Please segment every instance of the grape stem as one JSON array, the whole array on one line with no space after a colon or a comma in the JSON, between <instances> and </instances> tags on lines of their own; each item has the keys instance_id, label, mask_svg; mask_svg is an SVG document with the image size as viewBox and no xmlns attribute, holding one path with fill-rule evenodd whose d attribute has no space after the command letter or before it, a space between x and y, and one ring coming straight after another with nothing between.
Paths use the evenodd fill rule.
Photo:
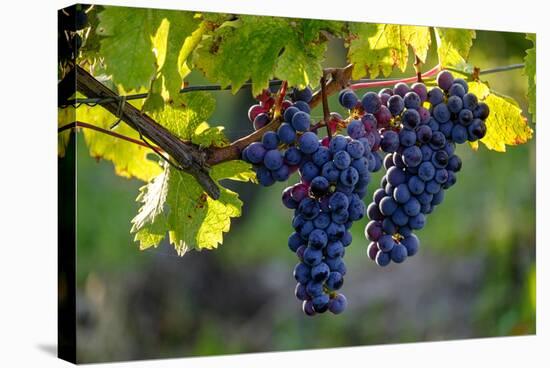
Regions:
<instances>
[{"instance_id":1,"label":"grape stem","mask_svg":"<svg viewBox=\"0 0 550 368\"><path fill-rule=\"evenodd\" d=\"M323 120L326 126L327 134L329 141L331 140L332 136L331 130L329 125L330 115L330 110L329 108L327 95L326 88L326 82L325 73L324 71L320 81L321 87L322 102L323 112Z\"/></svg>"},{"instance_id":2,"label":"grape stem","mask_svg":"<svg viewBox=\"0 0 550 368\"><path fill-rule=\"evenodd\" d=\"M94 125L84 122L79 121L75 121L63 126L58 128L58 133L71 129L74 129L78 127L85 128L97 131L104 134L112 136L116 138L124 140L144 147L151 148L149 145L140 140L129 137ZM152 146L159 151L163 150L159 147Z\"/></svg>"},{"instance_id":3,"label":"grape stem","mask_svg":"<svg viewBox=\"0 0 550 368\"><path fill-rule=\"evenodd\" d=\"M392 86L399 82L406 83L412 83L416 82L418 77L414 75L414 77L400 79L398 80L388 80L369 82L356 83L349 86L350 89L354 90L368 88L387 87ZM437 74L440 70L440 66L436 64L436 66L421 75L421 78L428 78L433 76Z\"/></svg>"}]
</instances>

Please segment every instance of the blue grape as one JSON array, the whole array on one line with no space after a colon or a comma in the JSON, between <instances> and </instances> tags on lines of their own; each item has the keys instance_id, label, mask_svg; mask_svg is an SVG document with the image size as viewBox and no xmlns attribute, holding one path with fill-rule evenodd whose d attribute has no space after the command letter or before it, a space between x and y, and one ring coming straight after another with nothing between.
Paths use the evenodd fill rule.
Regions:
<instances>
[{"instance_id":1,"label":"blue grape","mask_svg":"<svg viewBox=\"0 0 550 368\"><path fill-rule=\"evenodd\" d=\"M303 256L304 262L305 265L310 266L312 267L321 263L323 256L323 255L321 250L314 249L310 247L307 247L304 252ZM310 272L308 272L308 275L310 275ZM296 281L300 282L299 280Z\"/></svg>"},{"instance_id":2,"label":"blue grape","mask_svg":"<svg viewBox=\"0 0 550 368\"><path fill-rule=\"evenodd\" d=\"M433 108L433 117L440 123L444 123L448 121L451 117L450 111L449 110L446 104L442 103L440 103Z\"/></svg>"},{"instance_id":3,"label":"blue grape","mask_svg":"<svg viewBox=\"0 0 550 368\"><path fill-rule=\"evenodd\" d=\"M305 132L298 140L298 144L299 148L303 153L307 154L311 154L315 152L318 148L319 146L319 142L316 134L312 132Z\"/></svg>"},{"instance_id":4,"label":"blue grape","mask_svg":"<svg viewBox=\"0 0 550 368\"><path fill-rule=\"evenodd\" d=\"M449 90L449 89L452 85L454 81L454 78L450 72L446 71L442 71L440 72L439 72L436 78L437 83L440 88L445 91Z\"/></svg>"},{"instance_id":5,"label":"blue grape","mask_svg":"<svg viewBox=\"0 0 550 368\"><path fill-rule=\"evenodd\" d=\"M300 167L299 172L305 182L311 182L314 178L318 176L319 172L319 169L313 162L309 161L305 161Z\"/></svg>"},{"instance_id":6,"label":"blue grape","mask_svg":"<svg viewBox=\"0 0 550 368\"><path fill-rule=\"evenodd\" d=\"M362 143L357 140L353 140L347 144L346 149L346 150L351 157L356 159L362 157L363 157L364 153L365 153L365 149Z\"/></svg>"},{"instance_id":7,"label":"blue grape","mask_svg":"<svg viewBox=\"0 0 550 368\"><path fill-rule=\"evenodd\" d=\"M256 176L260 185L264 186L268 186L273 185L275 181L272 176L270 170L262 166L256 169Z\"/></svg>"},{"instance_id":8,"label":"blue grape","mask_svg":"<svg viewBox=\"0 0 550 368\"><path fill-rule=\"evenodd\" d=\"M448 92L450 96L457 96L461 98L466 94L466 91L464 87L460 83L456 83L456 81L450 88Z\"/></svg>"},{"instance_id":9,"label":"blue grape","mask_svg":"<svg viewBox=\"0 0 550 368\"><path fill-rule=\"evenodd\" d=\"M358 139L364 136L365 136L366 132L363 124L361 120L353 120L347 127L347 131L349 136L354 139Z\"/></svg>"},{"instance_id":10,"label":"blue grape","mask_svg":"<svg viewBox=\"0 0 550 368\"><path fill-rule=\"evenodd\" d=\"M463 107L463 101L461 97L457 96L450 96L447 102L447 104L448 110L452 113L458 113Z\"/></svg>"},{"instance_id":11,"label":"blue grape","mask_svg":"<svg viewBox=\"0 0 550 368\"><path fill-rule=\"evenodd\" d=\"M308 103L312 100L313 93L310 87L306 87L306 88L301 90L294 88L291 95L294 101L305 101L303 102Z\"/></svg>"},{"instance_id":12,"label":"blue grape","mask_svg":"<svg viewBox=\"0 0 550 368\"><path fill-rule=\"evenodd\" d=\"M323 146L320 146L312 155L312 159L313 163L319 167L321 167L331 159L331 154L328 148Z\"/></svg>"},{"instance_id":13,"label":"blue grape","mask_svg":"<svg viewBox=\"0 0 550 368\"><path fill-rule=\"evenodd\" d=\"M374 92L367 92L362 98L361 103L366 112L373 114L376 114L379 110L381 105L381 101L379 95Z\"/></svg>"},{"instance_id":14,"label":"blue grape","mask_svg":"<svg viewBox=\"0 0 550 368\"><path fill-rule=\"evenodd\" d=\"M333 291L338 290L343 286L344 280L343 276L338 272L331 272L326 282L328 289L333 290Z\"/></svg>"},{"instance_id":15,"label":"blue grape","mask_svg":"<svg viewBox=\"0 0 550 368\"><path fill-rule=\"evenodd\" d=\"M321 249L326 246L328 241L328 237L327 235L323 230L319 229L315 229L309 234L308 241L308 246L313 248L316 249Z\"/></svg>"},{"instance_id":16,"label":"blue grape","mask_svg":"<svg viewBox=\"0 0 550 368\"><path fill-rule=\"evenodd\" d=\"M384 267L388 265L391 261L390 255L380 250L379 250L376 256L375 260L378 265L382 267Z\"/></svg>"},{"instance_id":17,"label":"blue grape","mask_svg":"<svg viewBox=\"0 0 550 368\"><path fill-rule=\"evenodd\" d=\"M284 155L284 159L287 164L292 165L297 165L301 162L302 156L301 152L295 147L290 147L285 151Z\"/></svg>"},{"instance_id":18,"label":"blue grape","mask_svg":"<svg viewBox=\"0 0 550 368\"><path fill-rule=\"evenodd\" d=\"M347 167L347 168L341 171L340 178L340 182L345 185L349 187L351 187L355 185L359 180L359 175L356 169L352 167Z\"/></svg>"},{"instance_id":19,"label":"blue grape","mask_svg":"<svg viewBox=\"0 0 550 368\"><path fill-rule=\"evenodd\" d=\"M340 135L335 135L331 140L329 144L329 149L332 154L336 154L335 153L340 151L345 150L348 142L346 138L344 136Z\"/></svg>"},{"instance_id":20,"label":"blue grape","mask_svg":"<svg viewBox=\"0 0 550 368\"><path fill-rule=\"evenodd\" d=\"M334 154L333 158L333 162L336 167L337 168L341 170L348 168L351 163L351 158L349 154L345 151L339 151Z\"/></svg>"},{"instance_id":21,"label":"blue grape","mask_svg":"<svg viewBox=\"0 0 550 368\"><path fill-rule=\"evenodd\" d=\"M294 277L298 283L302 284L306 284L310 281L311 277L311 270L309 266L307 264L303 263L299 263L295 266L294 271Z\"/></svg>"},{"instance_id":22,"label":"blue grape","mask_svg":"<svg viewBox=\"0 0 550 368\"><path fill-rule=\"evenodd\" d=\"M420 107L422 102L420 97L416 92L412 91L406 94L403 99L405 107L409 109L413 109L418 110Z\"/></svg>"},{"instance_id":23,"label":"blue grape","mask_svg":"<svg viewBox=\"0 0 550 368\"><path fill-rule=\"evenodd\" d=\"M294 115L299 112L300 112L300 110L294 106L290 106L284 111L283 118L285 122L291 123Z\"/></svg>"},{"instance_id":24,"label":"blue grape","mask_svg":"<svg viewBox=\"0 0 550 368\"><path fill-rule=\"evenodd\" d=\"M296 132L294 128L288 123L285 123L281 124L277 131L280 141L286 144L293 144L296 138Z\"/></svg>"},{"instance_id":25,"label":"blue grape","mask_svg":"<svg viewBox=\"0 0 550 368\"><path fill-rule=\"evenodd\" d=\"M407 256L412 256L416 254L418 250L419 246L419 241L416 235L412 234L408 236L401 240L401 244L406 248L407 252Z\"/></svg>"},{"instance_id":26,"label":"blue grape","mask_svg":"<svg viewBox=\"0 0 550 368\"><path fill-rule=\"evenodd\" d=\"M406 93L410 91L410 89L407 84L400 82L394 86L394 95L400 95L398 96L403 97L407 94Z\"/></svg>"},{"instance_id":27,"label":"blue grape","mask_svg":"<svg viewBox=\"0 0 550 368\"><path fill-rule=\"evenodd\" d=\"M328 180L325 177L321 176L317 176L311 181L310 190L311 192L314 197L321 197L326 194L329 190L330 184Z\"/></svg>"},{"instance_id":28,"label":"blue grape","mask_svg":"<svg viewBox=\"0 0 550 368\"><path fill-rule=\"evenodd\" d=\"M453 128L451 133L451 137L453 141L460 144L466 142L468 139L468 132L466 128L464 126L456 124Z\"/></svg>"},{"instance_id":29,"label":"blue grape","mask_svg":"<svg viewBox=\"0 0 550 368\"><path fill-rule=\"evenodd\" d=\"M307 114L309 114L311 110L309 104L303 101L297 101L294 103L294 107L295 107L299 110Z\"/></svg>"},{"instance_id":30,"label":"blue grape","mask_svg":"<svg viewBox=\"0 0 550 368\"><path fill-rule=\"evenodd\" d=\"M417 138L417 135L414 130L405 128L399 132L399 142L402 146L407 147L413 146L416 142ZM398 147L394 150L396 151L399 147Z\"/></svg>"},{"instance_id":31,"label":"blue grape","mask_svg":"<svg viewBox=\"0 0 550 368\"><path fill-rule=\"evenodd\" d=\"M330 275L330 270L327 264L322 262L317 265L311 268L311 279L315 282L323 282L328 279L329 273Z\"/></svg>"},{"instance_id":32,"label":"blue grape","mask_svg":"<svg viewBox=\"0 0 550 368\"><path fill-rule=\"evenodd\" d=\"M347 300L343 294L339 294L332 299L331 299L329 303L328 308L330 312L336 315L342 313L347 307Z\"/></svg>"},{"instance_id":33,"label":"blue grape","mask_svg":"<svg viewBox=\"0 0 550 368\"><path fill-rule=\"evenodd\" d=\"M293 115L291 123L292 126L296 131L303 132L307 131L310 125L310 118L309 114L302 111L299 111Z\"/></svg>"},{"instance_id":34,"label":"blue grape","mask_svg":"<svg viewBox=\"0 0 550 368\"><path fill-rule=\"evenodd\" d=\"M407 248L401 244L396 244L391 251L390 256L391 256L391 260L396 263L402 263L407 257Z\"/></svg>"},{"instance_id":35,"label":"blue grape","mask_svg":"<svg viewBox=\"0 0 550 368\"><path fill-rule=\"evenodd\" d=\"M444 102L444 94L441 89L437 88L432 88L428 93L428 101L434 106Z\"/></svg>"},{"instance_id":36,"label":"blue grape","mask_svg":"<svg viewBox=\"0 0 550 368\"><path fill-rule=\"evenodd\" d=\"M357 105L358 101L357 95L352 91L350 90L342 90L339 95L339 101L342 106L348 109L352 109Z\"/></svg>"},{"instance_id":37,"label":"blue grape","mask_svg":"<svg viewBox=\"0 0 550 368\"><path fill-rule=\"evenodd\" d=\"M395 131L389 130L382 134L382 137L380 145L382 150L389 153L394 152L398 149L400 141L399 140L399 135Z\"/></svg>"},{"instance_id":38,"label":"blue grape","mask_svg":"<svg viewBox=\"0 0 550 368\"><path fill-rule=\"evenodd\" d=\"M419 113L416 110L412 109L408 109L403 112L402 117L402 122L404 127L411 129L413 129L420 124L421 121Z\"/></svg>"}]
</instances>

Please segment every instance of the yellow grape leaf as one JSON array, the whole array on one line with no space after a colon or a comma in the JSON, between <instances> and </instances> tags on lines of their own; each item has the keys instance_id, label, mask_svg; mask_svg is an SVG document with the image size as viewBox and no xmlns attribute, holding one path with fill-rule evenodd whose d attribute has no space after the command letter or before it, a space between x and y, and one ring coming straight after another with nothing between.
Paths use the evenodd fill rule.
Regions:
<instances>
[{"instance_id":1,"label":"yellow grape leaf","mask_svg":"<svg viewBox=\"0 0 550 368\"><path fill-rule=\"evenodd\" d=\"M512 146L526 143L533 135L533 131L529 126L526 119L522 114L522 110L513 99L505 96L495 94L486 84L479 82L468 82L469 91L475 94L479 100L484 102L489 106L490 112L489 116L486 121L487 129L487 134L481 141L487 148L495 151L502 152L506 152L506 145Z\"/></svg>"},{"instance_id":2,"label":"yellow grape leaf","mask_svg":"<svg viewBox=\"0 0 550 368\"><path fill-rule=\"evenodd\" d=\"M87 128L82 128L83 135L91 156L97 159L106 159L113 163L116 174L128 178L134 177L147 182L159 174L162 170L156 161L149 159L149 155L155 155L150 148L133 143ZM109 130L112 124L117 120L115 116L99 105L92 107L85 105L81 105L76 111L76 117L78 121L84 122ZM139 140L140 138L138 133L123 122L120 122L112 131L131 138Z\"/></svg>"}]
</instances>

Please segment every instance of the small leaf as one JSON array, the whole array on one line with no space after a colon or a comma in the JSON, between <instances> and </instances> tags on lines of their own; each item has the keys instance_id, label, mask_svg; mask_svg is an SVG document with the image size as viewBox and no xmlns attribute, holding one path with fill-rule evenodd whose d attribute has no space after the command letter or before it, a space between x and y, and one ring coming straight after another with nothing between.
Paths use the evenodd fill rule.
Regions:
<instances>
[{"instance_id":1,"label":"small leaf","mask_svg":"<svg viewBox=\"0 0 550 368\"><path fill-rule=\"evenodd\" d=\"M371 78L375 78L379 75L388 76L392 71L394 67L405 72L409 55L408 47L411 46L415 55L419 57L424 62L431 42L430 31L429 27L417 26L406 26L386 24L350 23L350 32L353 36L349 46L348 57L349 61L355 65L353 72L353 78L359 79L366 75Z\"/></svg>"},{"instance_id":2,"label":"small leaf","mask_svg":"<svg viewBox=\"0 0 550 368\"><path fill-rule=\"evenodd\" d=\"M480 82L468 82L469 91L475 94L478 98L489 106L490 114L486 121L487 129L486 136L480 141L489 149L501 152L506 152L506 145L516 145L526 143L533 135L533 131L529 126L526 118L522 115L522 111L516 102L512 99L506 96L500 96L491 91L487 85Z\"/></svg>"},{"instance_id":3,"label":"small leaf","mask_svg":"<svg viewBox=\"0 0 550 368\"><path fill-rule=\"evenodd\" d=\"M167 167L164 172L143 188L137 200L143 204L137 216L132 220L133 226L131 232L136 234L135 238L140 244L141 249L157 246L167 233L178 254L182 255L191 249L213 249L223 242L223 233L229 231L231 219L241 215L242 203L237 194L220 186L221 194L219 200L214 200L207 196L192 176L180 171ZM215 180L229 179L245 181L250 180L253 176L250 165L240 161L231 161L214 166L211 171L211 177Z\"/></svg>"},{"instance_id":4,"label":"small leaf","mask_svg":"<svg viewBox=\"0 0 550 368\"><path fill-rule=\"evenodd\" d=\"M197 127L193 136L192 141L195 144L205 147L221 147L226 146L230 143L223 133L224 128L223 126L211 127L205 122Z\"/></svg>"},{"instance_id":5,"label":"small leaf","mask_svg":"<svg viewBox=\"0 0 550 368\"><path fill-rule=\"evenodd\" d=\"M439 64L443 67L455 67L459 69L465 64L468 57L469 51L473 44L476 34L474 30L434 27L436 39Z\"/></svg>"},{"instance_id":6,"label":"small leaf","mask_svg":"<svg viewBox=\"0 0 550 368\"><path fill-rule=\"evenodd\" d=\"M526 51L524 73L528 79L528 88L527 95L529 106L528 110L532 117L532 121L536 122L536 34L527 34L526 38L533 42L533 47Z\"/></svg>"}]
</instances>

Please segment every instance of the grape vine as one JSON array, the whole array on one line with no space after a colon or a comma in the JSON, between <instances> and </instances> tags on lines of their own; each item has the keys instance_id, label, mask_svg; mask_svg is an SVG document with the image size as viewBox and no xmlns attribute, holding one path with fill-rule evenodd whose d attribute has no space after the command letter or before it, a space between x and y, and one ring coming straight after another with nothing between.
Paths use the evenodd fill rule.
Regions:
<instances>
[{"instance_id":1,"label":"grape vine","mask_svg":"<svg viewBox=\"0 0 550 368\"><path fill-rule=\"evenodd\" d=\"M492 91L480 76L524 67L528 79L530 111L534 112L535 66L534 36L527 36L533 43L524 64L481 70L466 62L475 34L473 30L453 30L431 27L349 23L251 16L77 5L60 11L58 33L60 77L59 88L59 151L62 156L71 131L81 128L93 156L111 159L118 173L146 181L137 200L143 203L132 223L132 232L143 250L157 245L167 236L180 255L191 249L213 249L220 245L232 219L241 215L242 204L237 194L226 189L219 181L225 179L256 182L265 187L290 180L295 172L300 180L282 191L282 204L293 212L288 247L297 256L295 293L306 315L344 312L348 303L341 291L347 271L343 258L352 241L351 226L367 216L365 254L380 266L402 262L417 253L421 241L415 233L425 227L428 216L444 201L445 191L454 185L463 162L455 153L456 145L468 142L475 150L480 142L494 151L505 151L507 146L528 142L533 133L515 102ZM246 86L258 100L247 112L252 133L229 143L221 128L207 123L216 105L209 91L230 90L234 93ZM348 66L341 68L321 68L329 36L346 40ZM414 50L414 78L372 79L389 76L394 69L405 71L410 49ZM437 37L438 64L421 74L433 33ZM372 174L383 167L386 172L368 204L364 202ZM216 85L189 85L187 77L194 69ZM347 110L346 117L330 110L328 96L338 93L338 103ZM184 229L188 214L197 212L203 220ZM314 122L310 111L322 104L322 119ZM374 33L384 42L372 43ZM134 61L130 70L124 62Z\"/></svg>"}]
</instances>

